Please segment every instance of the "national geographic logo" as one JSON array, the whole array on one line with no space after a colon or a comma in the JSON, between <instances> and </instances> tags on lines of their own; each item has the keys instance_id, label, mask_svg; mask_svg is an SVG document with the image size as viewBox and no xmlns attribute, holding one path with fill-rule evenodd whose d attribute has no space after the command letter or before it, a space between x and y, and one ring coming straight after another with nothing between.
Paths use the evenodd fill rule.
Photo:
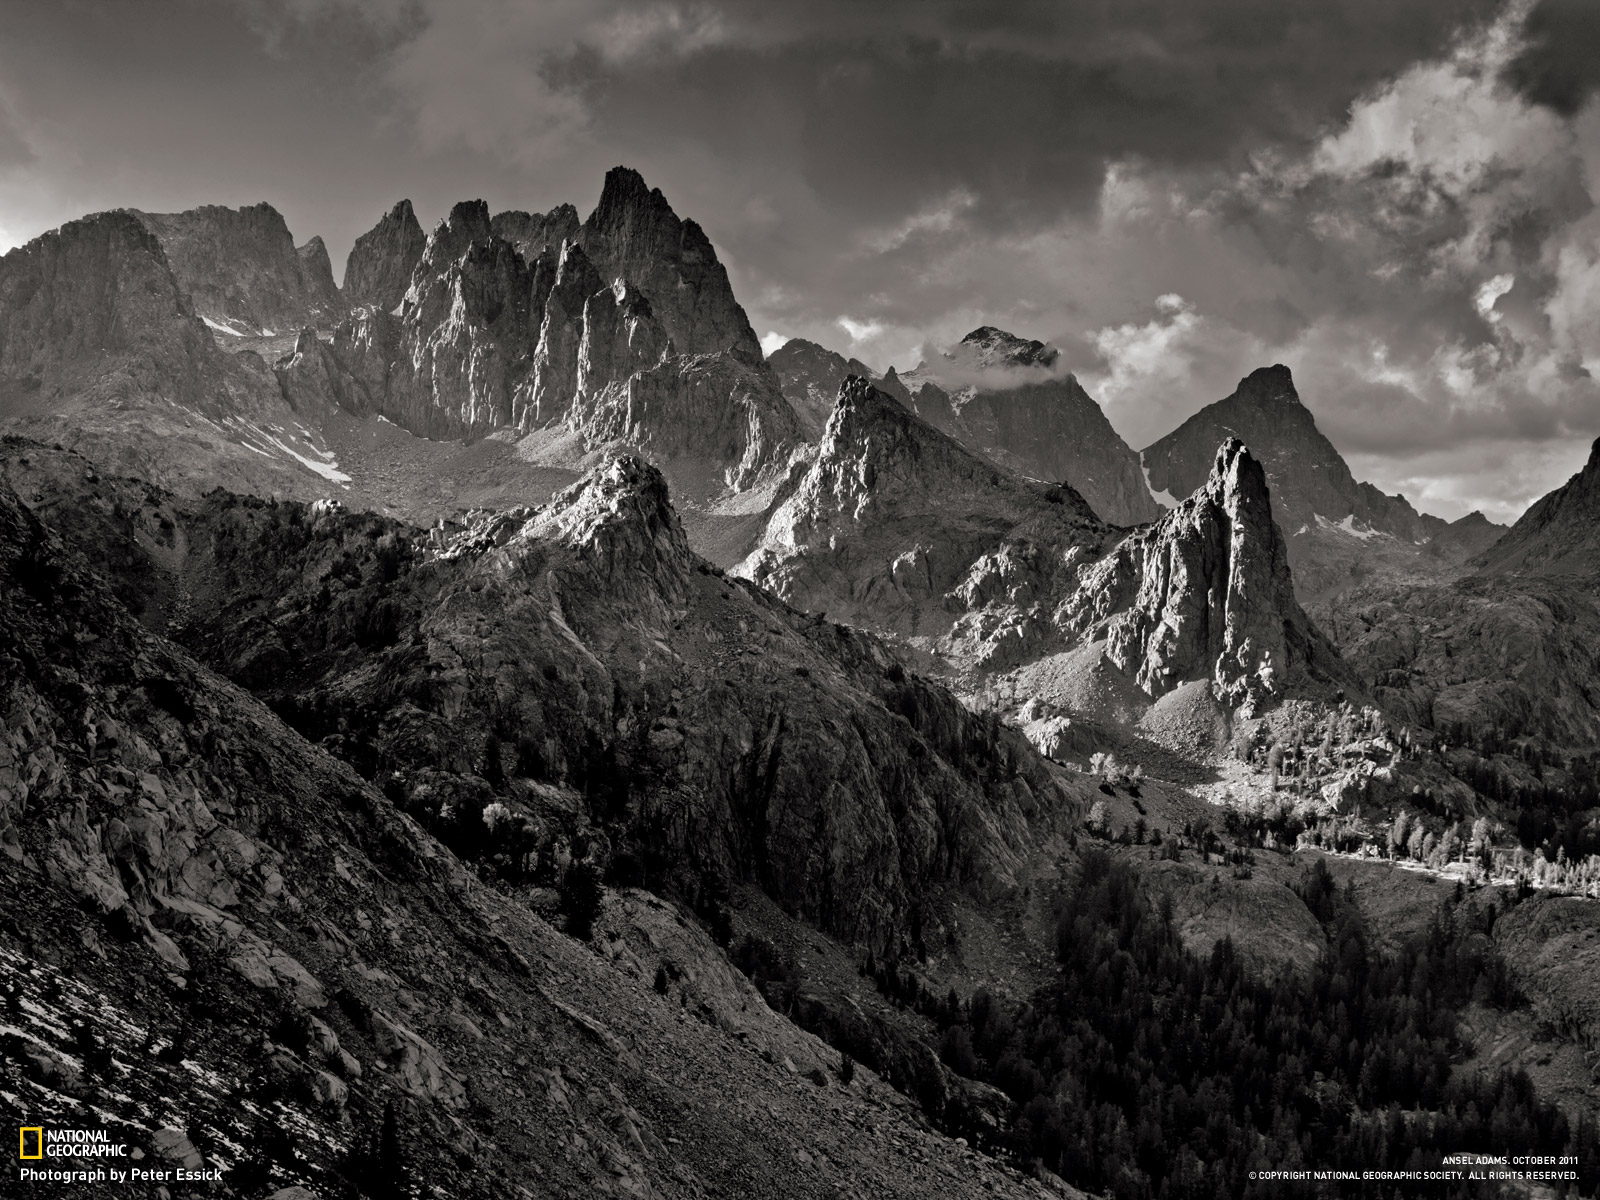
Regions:
<instances>
[{"instance_id":1,"label":"national geographic logo","mask_svg":"<svg viewBox=\"0 0 1600 1200\"><path fill-rule=\"evenodd\" d=\"M39 1160L45 1158L89 1158L126 1157L129 1153L129 1147L113 1141L108 1129L48 1129L41 1127L21 1127L19 1131L19 1158L23 1160Z\"/></svg>"}]
</instances>

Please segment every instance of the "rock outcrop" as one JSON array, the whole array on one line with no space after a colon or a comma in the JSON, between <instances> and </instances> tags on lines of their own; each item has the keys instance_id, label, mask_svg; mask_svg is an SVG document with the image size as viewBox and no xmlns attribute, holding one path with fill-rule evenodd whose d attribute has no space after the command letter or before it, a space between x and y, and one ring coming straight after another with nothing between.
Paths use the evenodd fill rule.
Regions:
<instances>
[{"instance_id":1,"label":"rock outcrop","mask_svg":"<svg viewBox=\"0 0 1600 1200\"><path fill-rule=\"evenodd\" d=\"M1225 438L1238 436L1264 466L1277 520L1287 544L1301 602L1310 607L1326 603L1343 591L1378 576L1415 577L1461 569L1471 546L1483 544L1475 537L1447 536L1432 553L1424 553L1431 540L1449 530L1443 519L1416 511L1403 496L1387 496L1369 483L1359 482L1299 398L1289 368L1277 365L1252 371L1231 396L1207 406L1139 455L1153 492L1179 498L1198 488L1206 479L1214 449Z\"/></svg>"},{"instance_id":2,"label":"rock outcrop","mask_svg":"<svg viewBox=\"0 0 1600 1200\"><path fill-rule=\"evenodd\" d=\"M986 325L975 330L935 360L897 377L896 381L915 412L974 451L1021 474L1047 482L1067 482L1080 493L1102 519L1127 527L1156 519L1162 511L1144 484L1136 456L1074 377L1061 371L1057 349Z\"/></svg>"},{"instance_id":3,"label":"rock outcrop","mask_svg":"<svg viewBox=\"0 0 1600 1200\"><path fill-rule=\"evenodd\" d=\"M1105 641L1104 655L1150 695L1157 698L1188 682L1209 679L1214 699L1250 712L1307 684L1343 683L1352 679L1323 635L1313 626L1296 600L1285 545L1275 522L1265 472L1239 439L1229 438L1217 450L1204 485L1155 524L1131 533L1103 560L1086 569L1079 587L1057 616L1063 627L1083 638Z\"/></svg>"},{"instance_id":4,"label":"rock outcrop","mask_svg":"<svg viewBox=\"0 0 1600 1200\"><path fill-rule=\"evenodd\" d=\"M294 330L306 324L330 325L343 309L332 287L331 268L323 272L315 261L320 240L304 247L312 261L304 263L281 214L265 202L235 210L214 204L172 214L135 213L158 238L182 290L190 296L195 312L223 332L246 335Z\"/></svg>"},{"instance_id":5,"label":"rock outcrop","mask_svg":"<svg viewBox=\"0 0 1600 1200\"><path fill-rule=\"evenodd\" d=\"M355 241L347 258L343 286L344 297L351 307L367 306L389 314L399 307L410 285L412 271L423 256L427 241L409 200L401 200L370 230Z\"/></svg>"}]
</instances>

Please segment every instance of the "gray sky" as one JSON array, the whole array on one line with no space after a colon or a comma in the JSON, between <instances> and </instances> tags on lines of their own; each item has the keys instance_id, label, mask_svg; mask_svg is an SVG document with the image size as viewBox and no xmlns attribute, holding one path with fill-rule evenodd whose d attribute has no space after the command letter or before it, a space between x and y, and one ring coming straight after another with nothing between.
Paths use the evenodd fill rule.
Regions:
<instances>
[{"instance_id":1,"label":"gray sky","mask_svg":"<svg viewBox=\"0 0 1600 1200\"><path fill-rule=\"evenodd\" d=\"M89 211L126 205L155 210L270 200L301 240L320 232L340 266L351 241L402 195L429 225L457 199L483 197L494 208L592 207L606 167L626 162L708 230L760 335L810 337L876 365L906 365L982 323L1054 341L1128 441L1144 446L1259 365L1281 361L1357 474L1450 518L1477 507L1504 521L1579 467L1600 424L1600 5L1593 0L908 0L727 0L689 3L571 0L0 0L0 249Z\"/></svg>"}]
</instances>

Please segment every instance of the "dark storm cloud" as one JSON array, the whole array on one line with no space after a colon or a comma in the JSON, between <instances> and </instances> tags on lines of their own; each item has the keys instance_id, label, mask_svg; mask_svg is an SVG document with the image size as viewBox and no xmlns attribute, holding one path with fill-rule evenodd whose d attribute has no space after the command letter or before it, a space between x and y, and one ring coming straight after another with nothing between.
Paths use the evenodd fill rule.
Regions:
<instances>
[{"instance_id":1,"label":"dark storm cloud","mask_svg":"<svg viewBox=\"0 0 1600 1200\"><path fill-rule=\"evenodd\" d=\"M1507 67L1506 77L1529 101L1549 107L1568 117L1577 113L1587 99L1600 88L1600 5L1593 0L1539 0L1529 14L1524 29L1528 44Z\"/></svg>"},{"instance_id":2,"label":"dark storm cloud","mask_svg":"<svg viewBox=\"0 0 1600 1200\"><path fill-rule=\"evenodd\" d=\"M509 140L539 133L519 112L497 111L495 91L473 73L482 60L454 53L478 31L508 69L499 97L507 107L530 99L529 75L537 75L552 109L545 129L582 117L573 127L644 139L644 127L672 139L738 136L750 111L782 111L757 154L797 156L805 181L825 204L866 219L884 218L958 187L973 195L972 220L1015 228L1091 202L1105 161L1133 156L1164 164L1238 166L1261 145L1304 142L1338 119L1356 96L1423 55L1438 52L1462 25L1485 18L1495 7L1487 0L1396 4L1386 0L1155 0L995 3L901 0L864 4L734 0L718 5L511 6L499 0L424 0L417 9L367 0L374 20L425 14L399 75L425 126L487 141L497 123Z\"/></svg>"},{"instance_id":3,"label":"dark storm cloud","mask_svg":"<svg viewBox=\"0 0 1600 1200\"><path fill-rule=\"evenodd\" d=\"M1143 446L1261 364L1286 360L1336 444L1362 454L1375 482L1476 505L1487 439L1539 446L1600 422L1588 363L1600 370L1600 226L1589 190L1600 169L1590 32L1595 0L810 0L62 0L0 0L0 98L27 141L0 139L0 248L91 209L272 201L300 240L321 233L337 264L354 238L404 195L427 226L467 196L500 208L590 207L606 168L626 162L708 231L763 339L808 336L874 364L901 366L985 323L1057 342L1128 439Z\"/></svg>"}]
</instances>

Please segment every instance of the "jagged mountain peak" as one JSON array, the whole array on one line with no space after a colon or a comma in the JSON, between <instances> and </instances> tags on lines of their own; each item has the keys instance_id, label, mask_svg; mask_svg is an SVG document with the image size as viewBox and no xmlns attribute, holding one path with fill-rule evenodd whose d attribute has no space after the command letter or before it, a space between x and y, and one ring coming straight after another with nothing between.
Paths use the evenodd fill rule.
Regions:
<instances>
[{"instance_id":1,"label":"jagged mountain peak","mask_svg":"<svg viewBox=\"0 0 1600 1200\"><path fill-rule=\"evenodd\" d=\"M1273 516L1266 471L1241 440L1230 436L1217 447L1203 485L1160 520L1133 533L1090 569L1063 611L1063 624L1080 637L1105 637L1105 656L1152 696L1159 697L1190 681L1207 679L1216 700L1251 711L1308 684L1349 686L1353 679L1296 600L1285 542Z\"/></svg>"},{"instance_id":2,"label":"jagged mountain peak","mask_svg":"<svg viewBox=\"0 0 1600 1200\"><path fill-rule=\"evenodd\" d=\"M636 169L620 165L607 170L600 199L589 220L592 226L599 229L616 228L641 214L672 215L672 210L660 188L651 188Z\"/></svg>"},{"instance_id":3,"label":"jagged mountain peak","mask_svg":"<svg viewBox=\"0 0 1600 1200\"><path fill-rule=\"evenodd\" d=\"M800 417L810 438L819 438L834 407L840 386L848 375L871 377L871 369L859 360L846 357L817 343L801 338L792 338L768 357L767 362L776 373L785 396ZM892 369L890 375L879 381L880 386L887 384L886 390L897 389L897 384L890 381Z\"/></svg>"},{"instance_id":4,"label":"jagged mountain peak","mask_svg":"<svg viewBox=\"0 0 1600 1200\"><path fill-rule=\"evenodd\" d=\"M1156 519L1161 510L1145 484L1137 457L1075 377L1058 371L1059 351L1046 343L1021 338L990 324L974 329L962 341L902 376L885 377L881 385L934 425L983 456L1021 474L1047 482L1067 482L1083 495L1102 518L1129 527Z\"/></svg>"},{"instance_id":5,"label":"jagged mountain peak","mask_svg":"<svg viewBox=\"0 0 1600 1200\"><path fill-rule=\"evenodd\" d=\"M706 234L696 222L679 218L659 189L649 188L637 170L619 166L608 172L599 202L582 226L579 237L594 264L605 279L627 278L648 294L679 353L694 354L730 351L749 363L763 362L760 344L733 292L726 272Z\"/></svg>"},{"instance_id":6,"label":"jagged mountain peak","mask_svg":"<svg viewBox=\"0 0 1600 1200\"><path fill-rule=\"evenodd\" d=\"M920 482L931 487L976 477L998 486L1011 481L990 463L927 423L861 375L849 375L841 383L835 406L827 421L820 445L819 462L848 458L858 465L859 483L871 491L880 472L887 468L903 483Z\"/></svg>"},{"instance_id":7,"label":"jagged mountain peak","mask_svg":"<svg viewBox=\"0 0 1600 1200\"><path fill-rule=\"evenodd\" d=\"M435 228L429 239L431 252L433 244L454 248L494 236L489 210L486 202L481 199L458 201Z\"/></svg>"},{"instance_id":8,"label":"jagged mountain peak","mask_svg":"<svg viewBox=\"0 0 1600 1200\"><path fill-rule=\"evenodd\" d=\"M427 240L409 199L401 199L372 228L356 240L347 258L344 279L344 295L351 306L371 306L387 313L399 305L409 285L413 269L422 257Z\"/></svg>"},{"instance_id":9,"label":"jagged mountain peak","mask_svg":"<svg viewBox=\"0 0 1600 1200\"><path fill-rule=\"evenodd\" d=\"M1375 486L1357 480L1333 443L1322 433L1310 408L1302 402L1290 367L1276 364L1256 369L1240 380L1232 394L1204 407L1139 455L1151 492L1177 497L1188 495L1203 485L1211 468L1215 447L1230 436L1245 440L1265 471L1275 513L1295 568L1296 584L1305 603L1325 602L1380 570L1413 570L1427 543L1447 530L1443 519L1417 512L1403 496L1386 495ZM1447 569L1483 543L1459 534L1441 541L1428 556L1427 570Z\"/></svg>"},{"instance_id":10,"label":"jagged mountain peak","mask_svg":"<svg viewBox=\"0 0 1600 1200\"><path fill-rule=\"evenodd\" d=\"M1229 437L1218 448L1204 491L1213 501L1240 513L1248 513L1252 518L1271 524L1270 495L1263 466L1249 451L1244 442L1236 437Z\"/></svg>"}]
</instances>

